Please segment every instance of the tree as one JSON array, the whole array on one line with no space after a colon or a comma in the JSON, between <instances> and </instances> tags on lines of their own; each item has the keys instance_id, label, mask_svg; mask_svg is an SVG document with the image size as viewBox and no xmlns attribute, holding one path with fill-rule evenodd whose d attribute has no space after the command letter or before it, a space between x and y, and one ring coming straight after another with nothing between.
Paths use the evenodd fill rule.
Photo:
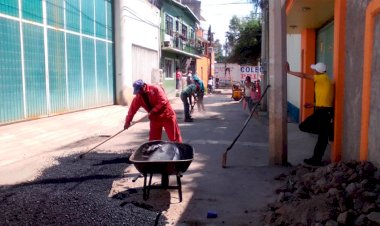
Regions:
<instances>
[{"instance_id":1,"label":"tree","mask_svg":"<svg viewBox=\"0 0 380 226\"><path fill-rule=\"evenodd\" d=\"M268 7L268 0L249 0L253 5L255 10L255 14L257 12L260 7L261 11L262 9Z\"/></svg>"},{"instance_id":2,"label":"tree","mask_svg":"<svg viewBox=\"0 0 380 226\"><path fill-rule=\"evenodd\" d=\"M214 43L215 59L218 63L222 62L226 62L224 61L226 60L224 55L223 54L223 48L222 44L221 44L219 39L216 39Z\"/></svg>"},{"instance_id":3,"label":"tree","mask_svg":"<svg viewBox=\"0 0 380 226\"><path fill-rule=\"evenodd\" d=\"M241 20L235 15L230 19L229 31L226 32L226 44L225 48L227 57L231 52L233 48L236 44L238 39L239 39L241 27Z\"/></svg>"},{"instance_id":4,"label":"tree","mask_svg":"<svg viewBox=\"0 0 380 226\"><path fill-rule=\"evenodd\" d=\"M256 65L257 64L261 54L261 24L260 20L256 17L253 11L250 16L247 18L240 19L235 16L230 20L230 29L226 34L227 41L226 44L228 51L226 52L227 56L227 61L231 63L246 64Z\"/></svg>"},{"instance_id":5,"label":"tree","mask_svg":"<svg viewBox=\"0 0 380 226\"><path fill-rule=\"evenodd\" d=\"M213 38L214 40L213 35L213 34L211 30L211 26L210 24L207 35L207 39L209 42L213 42Z\"/></svg>"}]
</instances>

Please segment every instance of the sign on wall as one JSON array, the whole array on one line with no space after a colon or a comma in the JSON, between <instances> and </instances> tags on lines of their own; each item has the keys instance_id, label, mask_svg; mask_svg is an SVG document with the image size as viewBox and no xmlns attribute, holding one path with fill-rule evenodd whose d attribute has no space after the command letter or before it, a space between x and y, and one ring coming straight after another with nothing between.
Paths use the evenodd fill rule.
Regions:
<instances>
[{"instance_id":1,"label":"sign on wall","mask_svg":"<svg viewBox=\"0 0 380 226\"><path fill-rule=\"evenodd\" d=\"M261 80L262 80L263 70L264 69L260 66L240 66L240 80L246 80L244 79L248 76L250 76L252 81Z\"/></svg>"},{"instance_id":2,"label":"sign on wall","mask_svg":"<svg viewBox=\"0 0 380 226\"><path fill-rule=\"evenodd\" d=\"M214 75L215 78L218 78L220 83L223 84L229 84L244 81L247 76L250 76L252 81L261 80L263 75L263 70L261 66L251 66L247 65L243 66L236 64L226 64L218 63L220 64L215 64Z\"/></svg>"}]
</instances>

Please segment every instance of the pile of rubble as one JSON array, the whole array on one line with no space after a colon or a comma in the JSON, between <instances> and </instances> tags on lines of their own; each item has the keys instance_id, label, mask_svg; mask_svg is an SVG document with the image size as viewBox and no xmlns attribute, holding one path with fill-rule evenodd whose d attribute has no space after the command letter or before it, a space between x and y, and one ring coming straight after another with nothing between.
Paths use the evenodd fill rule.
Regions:
<instances>
[{"instance_id":1,"label":"pile of rubble","mask_svg":"<svg viewBox=\"0 0 380 226\"><path fill-rule=\"evenodd\" d=\"M266 225L313 225L317 226L352 225L358 226L363 225L380 225L380 173L372 163L365 161L361 162L357 161L332 163L326 166L318 168L307 167L300 165L289 173L289 175L281 175L275 179L285 180L285 184L277 190L278 197L276 202L269 205L264 220Z\"/></svg>"}]
</instances>

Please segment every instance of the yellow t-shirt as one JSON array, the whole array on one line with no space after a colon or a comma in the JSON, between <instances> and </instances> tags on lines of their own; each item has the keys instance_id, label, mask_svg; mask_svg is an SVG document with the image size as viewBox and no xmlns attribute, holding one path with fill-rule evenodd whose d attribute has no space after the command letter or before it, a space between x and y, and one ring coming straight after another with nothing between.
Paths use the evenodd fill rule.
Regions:
<instances>
[{"instance_id":1,"label":"yellow t-shirt","mask_svg":"<svg viewBox=\"0 0 380 226\"><path fill-rule=\"evenodd\" d=\"M320 107L332 107L333 105L333 85L330 79L327 74L323 73L325 74L320 74L314 75L315 89L315 106Z\"/></svg>"}]
</instances>

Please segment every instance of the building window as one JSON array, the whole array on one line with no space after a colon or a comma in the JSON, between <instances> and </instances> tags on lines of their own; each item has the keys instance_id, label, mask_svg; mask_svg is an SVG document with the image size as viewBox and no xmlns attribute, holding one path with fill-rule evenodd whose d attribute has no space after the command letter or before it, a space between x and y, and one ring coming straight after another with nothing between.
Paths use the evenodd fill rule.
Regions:
<instances>
[{"instance_id":1,"label":"building window","mask_svg":"<svg viewBox=\"0 0 380 226\"><path fill-rule=\"evenodd\" d=\"M190 39L194 40L195 38L195 34L194 29L190 28Z\"/></svg>"},{"instance_id":2,"label":"building window","mask_svg":"<svg viewBox=\"0 0 380 226\"><path fill-rule=\"evenodd\" d=\"M181 31L182 37L183 39L187 39L187 26L183 24L182 25L182 33Z\"/></svg>"},{"instance_id":3,"label":"building window","mask_svg":"<svg viewBox=\"0 0 380 226\"><path fill-rule=\"evenodd\" d=\"M180 21L176 20L175 25L175 31L178 32L179 32L179 22Z\"/></svg>"},{"instance_id":4,"label":"building window","mask_svg":"<svg viewBox=\"0 0 380 226\"><path fill-rule=\"evenodd\" d=\"M167 15L166 14L165 25L165 33L171 35L172 35L173 27L173 18L171 16Z\"/></svg>"},{"instance_id":5,"label":"building window","mask_svg":"<svg viewBox=\"0 0 380 226\"><path fill-rule=\"evenodd\" d=\"M164 62L164 68L165 74L165 78L169 78L173 79L174 77L173 72L174 74L173 65L173 60L169 59L165 59Z\"/></svg>"}]
</instances>

